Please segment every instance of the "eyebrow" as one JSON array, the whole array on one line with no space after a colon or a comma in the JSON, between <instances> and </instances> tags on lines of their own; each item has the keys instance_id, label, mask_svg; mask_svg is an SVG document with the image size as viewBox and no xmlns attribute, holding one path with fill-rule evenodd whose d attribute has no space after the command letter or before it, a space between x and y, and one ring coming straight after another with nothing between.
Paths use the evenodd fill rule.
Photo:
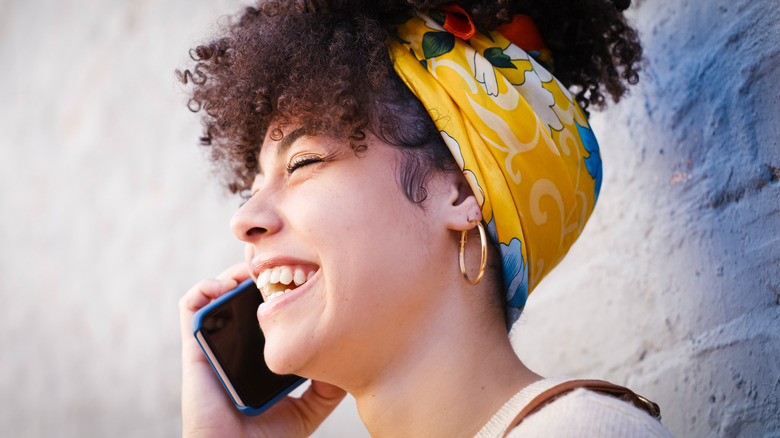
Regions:
<instances>
[{"instance_id":1,"label":"eyebrow","mask_svg":"<svg viewBox=\"0 0 780 438\"><path fill-rule=\"evenodd\" d=\"M286 135L279 141L278 146L276 152L277 157L281 155L287 151L293 144L293 143L306 134L305 128L299 128ZM262 169L258 162L257 173L259 174L263 174Z\"/></svg>"},{"instance_id":2,"label":"eyebrow","mask_svg":"<svg viewBox=\"0 0 780 438\"><path fill-rule=\"evenodd\" d=\"M277 156L278 156L287 151L291 147L293 143L306 134L306 130L303 128L299 128L286 135L285 135L279 143L276 152Z\"/></svg>"}]
</instances>

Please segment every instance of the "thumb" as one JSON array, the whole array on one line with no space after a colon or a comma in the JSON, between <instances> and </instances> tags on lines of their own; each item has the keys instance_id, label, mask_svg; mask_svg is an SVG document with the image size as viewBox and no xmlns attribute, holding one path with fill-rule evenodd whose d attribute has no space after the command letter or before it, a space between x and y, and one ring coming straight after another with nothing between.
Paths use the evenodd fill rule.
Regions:
<instances>
[{"instance_id":1,"label":"thumb","mask_svg":"<svg viewBox=\"0 0 780 438\"><path fill-rule=\"evenodd\" d=\"M308 433L312 433L322 422L338 405L346 395L346 391L334 385L319 381L312 381L311 385L303 395L299 399L299 405Z\"/></svg>"}]
</instances>

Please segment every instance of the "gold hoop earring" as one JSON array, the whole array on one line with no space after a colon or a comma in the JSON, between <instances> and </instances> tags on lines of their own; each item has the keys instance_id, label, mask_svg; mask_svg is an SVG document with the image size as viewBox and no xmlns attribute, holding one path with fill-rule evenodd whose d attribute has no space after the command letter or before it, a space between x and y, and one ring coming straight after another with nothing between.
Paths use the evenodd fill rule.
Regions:
<instances>
[{"instance_id":1,"label":"gold hoop earring","mask_svg":"<svg viewBox=\"0 0 780 438\"><path fill-rule=\"evenodd\" d=\"M459 256L460 268L462 274L467 283L471 285L476 285L483 278L487 260L487 242L484 227L480 221L472 220L469 223L476 223L480 233L481 243L481 260L479 272L475 280L474 281L470 280L466 271L465 262L465 244L467 240L467 230L463 230L461 235Z\"/></svg>"}]
</instances>

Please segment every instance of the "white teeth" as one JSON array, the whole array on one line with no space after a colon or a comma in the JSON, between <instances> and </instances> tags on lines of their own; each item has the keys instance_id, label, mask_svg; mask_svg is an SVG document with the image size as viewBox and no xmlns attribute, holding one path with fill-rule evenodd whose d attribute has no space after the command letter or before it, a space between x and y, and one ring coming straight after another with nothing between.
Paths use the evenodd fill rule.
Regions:
<instances>
[{"instance_id":1,"label":"white teeth","mask_svg":"<svg viewBox=\"0 0 780 438\"><path fill-rule=\"evenodd\" d=\"M269 280L270 283L278 283L280 279L281 271L280 273L281 269L278 267L274 267L276 268L273 268L270 275Z\"/></svg>"},{"instance_id":2,"label":"white teeth","mask_svg":"<svg viewBox=\"0 0 780 438\"><path fill-rule=\"evenodd\" d=\"M270 302L283 295L291 291L291 289L287 289L283 291L278 291L273 293L266 298L264 302Z\"/></svg>"},{"instance_id":3,"label":"white teeth","mask_svg":"<svg viewBox=\"0 0 780 438\"><path fill-rule=\"evenodd\" d=\"M284 294L285 292L280 291L272 294L264 301L269 302L278 297Z\"/></svg>"},{"instance_id":4,"label":"white teeth","mask_svg":"<svg viewBox=\"0 0 780 438\"><path fill-rule=\"evenodd\" d=\"M294 282L296 286L300 286L302 284L306 281L306 275L305 275L303 270L299 269L296 269L294 275Z\"/></svg>"},{"instance_id":5,"label":"white teeth","mask_svg":"<svg viewBox=\"0 0 780 438\"><path fill-rule=\"evenodd\" d=\"M267 297L266 302L305 283L314 275L314 271L306 273L304 269L287 266L275 266L277 267L267 269L263 271L258 275L257 282L258 289L262 291L263 295Z\"/></svg>"},{"instance_id":6,"label":"white teeth","mask_svg":"<svg viewBox=\"0 0 780 438\"><path fill-rule=\"evenodd\" d=\"M285 266L280 269L280 273L279 282L285 285L288 285L292 282L293 278L293 273L291 268L286 266Z\"/></svg>"},{"instance_id":7,"label":"white teeth","mask_svg":"<svg viewBox=\"0 0 780 438\"><path fill-rule=\"evenodd\" d=\"M268 283L270 278L271 270L264 270L259 276L257 282L259 285L263 285Z\"/></svg>"}]
</instances>

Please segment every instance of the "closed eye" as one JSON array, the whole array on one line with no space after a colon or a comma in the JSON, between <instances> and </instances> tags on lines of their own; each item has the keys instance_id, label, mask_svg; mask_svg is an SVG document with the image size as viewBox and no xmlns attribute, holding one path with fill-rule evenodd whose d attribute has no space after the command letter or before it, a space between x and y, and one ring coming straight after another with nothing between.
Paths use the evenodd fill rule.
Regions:
<instances>
[{"instance_id":1,"label":"closed eye","mask_svg":"<svg viewBox=\"0 0 780 438\"><path fill-rule=\"evenodd\" d=\"M286 167L286 172L290 175L296 170L307 165L320 162L324 161L319 155L311 154L307 154L303 155L298 155L292 158L290 162Z\"/></svg>"}]
</instances>

